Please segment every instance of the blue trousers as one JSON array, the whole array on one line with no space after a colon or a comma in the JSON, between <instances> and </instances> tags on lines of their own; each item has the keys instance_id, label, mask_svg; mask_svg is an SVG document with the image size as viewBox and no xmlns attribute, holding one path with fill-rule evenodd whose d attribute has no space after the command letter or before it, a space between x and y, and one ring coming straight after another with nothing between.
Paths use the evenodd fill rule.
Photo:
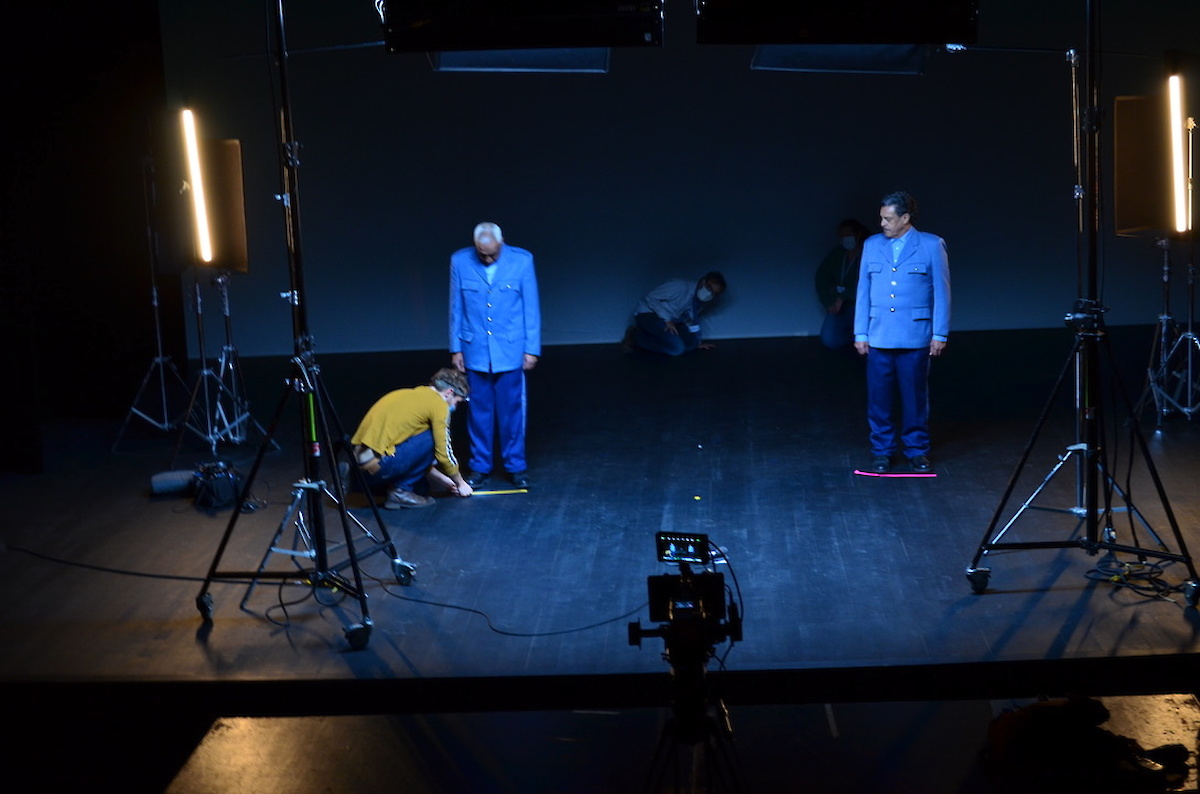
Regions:
<instances>
[{"instance_id":1,"label":"blue trousers","mask_svg":"<svg viewBox=\"0 0 1200 794\"><path fill-rule=\"evenodd\" d=\"M367 474L367 483L370 488L382 487L421 492L428 489L424 477L434 463L434 448L432 432L427 430L413 436L396 446L394 454L382 457L380 461L380 469L373 474Z\"/></svg>"},{"instance_id":2,"label":"blue trousers","mask_svg":"<svg viewBox=\"0 0 1200 794\"><path fill-rule=\"evenodd\" d=\"M912 349L883 349L871 347L867 353L868 420L872 453L877 456L891 456L901 446L905 456L909 458L929 454L930 442L928 426L929 409L928 392L928 377L930 357L928 348ZM898 430L894 420L894 408L897 395L900 403L900 425Z\"/></svg>"},{"instance_id":3,"label":"blue trousers","mask_svg":"<svg viewBox=\"0 0 1200 794\"><path fill-rule=\"evenodd\" d=\"M525 439L527 402L524 370L518 369L506 372L491 373L468 370L467 375L470 388L470 399L467 425L470 442L470 467L473 472L490 473L493 469L493 456L498 438L503 467L510 473L521 473L527 470Z\"/></svg>"},{"instance_id":4,"label":"blue trousers","mask_svg":"<svg viewBox=\"0 0 1200 794\"><path fill-rule=\"evenodd\" d=\"M700 343L700 337L688 330L686 323L676 322L677 335L666 331L664 321L653 313L638 313L634 318L636 329L634 340L635 345L649 351L673 356L677 356L696 349Z\"/></svg>"}]
</instances>

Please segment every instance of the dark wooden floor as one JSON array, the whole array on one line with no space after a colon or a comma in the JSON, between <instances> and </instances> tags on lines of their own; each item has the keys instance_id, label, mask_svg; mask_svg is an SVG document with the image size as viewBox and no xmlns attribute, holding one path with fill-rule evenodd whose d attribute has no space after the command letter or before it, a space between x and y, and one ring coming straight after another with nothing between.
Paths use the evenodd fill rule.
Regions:
<instances>
[{"instance_id":1,"label":"dark wooden floor","mask_svg":"<svg viewBox=\"0 0 1200 794\"><path fill-rule=\"evenodd\" d=\"M403 560L417 567L411 586L397 584L386 552L361 558L371 626L365 649L353 650L343 631L363 623L363 606L343 592L261 582L241 609L246 585L219 577L211 583L214 619L203 622L195 601L232 514L197 511L186 496L150 496L151 476L222 459L248 473L258 439L212 451L193 434L159 432L135 417L112 450L120 423L60 422L46 427L47 471L35 476L4 475L0 680L9 702L36 715L35 727L84 741L99 714L156 751L158 781L169 780L216 718L258 718L584 712L658 714L670 696L661 638L630 646L629 623L648 629L647 577L674 570L655 559L656 531L704 533L727 551L726 581L738 583L745 614L742 643L719 643L708 680L735 712L789 708L787 720L830 724L820 704L880 704L906 726L973 723L966 738L952 726L936 736L977 748L996 701L1075 693L1105 696L1194 692L1200 620L1177 589L1189 576L1187 563L1071 548L990 553L989 592L977 595L964 577L1072 347L1069 330L961 333L931 372L936 479L878 479L852 474L868 461L861 361L820 348L815 339L730 340L709 353L672 360L625 354L616 345L550 348L529 380L531 492L441 500L433 509L383 513L385 527ZM1186 556L1200 540L1200 426L1179 415L1130 422L1110 373L1118 374L1134 401L1141 395L1152 329L1117 328L1101 351L1109 469L1136 509L1114 514L1116 539ZM254 420L267 427L281 403L280 422L250 492L257 511L237 515L217 571L254 570L281 523L286 543L295 535L284 514L295 481L303 476L298 399L285 388L286 360L243 361ZM338 419L349 432L377 395L422 381L445 360L440 352L323 357L320 372ZM1071 541L1081 534L1073 456L1038 497L1004 537L1018 542ZM1029 497L1075 440L1074 383L1068 376L1001 519ZM1130 429L1141 427L1167 499L1160 499ZM946 790L875 779L874 787L812 790ZM361 494L355 493L348 512L379 532ZM331 537L341 536L339 514L331 507L324 522ZM497 791L554 790L514 783ZM293 564L275 553L271 569Z\"/></svg>"}]
</instances>

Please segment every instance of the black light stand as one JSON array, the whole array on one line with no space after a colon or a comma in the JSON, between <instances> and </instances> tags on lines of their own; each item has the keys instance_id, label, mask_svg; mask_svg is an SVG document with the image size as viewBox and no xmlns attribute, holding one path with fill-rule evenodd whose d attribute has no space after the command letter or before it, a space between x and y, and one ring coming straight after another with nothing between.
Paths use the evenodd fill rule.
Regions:
<instances>
[{"instance_id":1,"label":"black light stand","mask_svg":"<svg viewBox=\"0 0 1200 794\"><path fill-rule=\"evenodd\" d=\"M247 427L252 424L262 434L262 427L251 416L245 390L239 354L233 342L233 335L228 286L230 277L229 271L222 270L212 277L212 284L218 290L221 300L225 334L225 342L218 360L217 378L230 396L230 413L234 417L231 423L230 440L234 443L243 443L247 438Z\"/></svg>"},{"instance_id":2,"label":"black light stand","mask_svg":"<svg viewBox=\"0 0 1200 794\"><path fill-rule=\"evenodd\" d=\"M213 600L209 590L214 581L256 582L267 579L350 595L359 602L361 622L347 626L344 633L352 649L362 649L368 644L372 623L358 559L382 550L391 557L393 573L400 584L410 584L414 566L399 558L377 505L370 503L381 538L368 534L373 544L370 548L355 549L351 523L362 525L346 510L346 488L339 474L330 424L334 425L339 443L347 437L332 409L315 356L307 319L307 297L304 284L297 172L299 147L293 136L287 75L287 52L283 0L267 1L267 18L275 23L271 38L280 94L278 125L282 190L277 197L283 205L291 290L285 294L292 307L293 346L292 371L214 557L196 602L204 621L212 622ZM279 421L292 394L300 399L304 453L303 476L293 486L293 503L280 529L295 520L297 532L311 551L295 559L312 559L311 567L285 572L263 571L220 571L220 563ZM330 563L323 498L333 496L342 525L346 558L342 563ZM325 462L333 489L329 491L319 469ZM349 567L353 582L343 577L342 570ZM263 564L276 547L277 532Z\"/></svg>"},{"instance_id":3,"label":"black light stand","mask_svg":"<svg viewBox=\"0 0 1200 794\"><path fill-rule=\"evenodd\" d=\"M1148 377L1146 388L1138 404L1137 412L1139 416L1152 397L1156 410L1156 427L1161 428L1164 415L1169 411L1166 401L1166 394L1163 388L1163 375L1167 369L1173 342L1179 332L1171 311L1170 293L1171 287L1171 246L1169 237L1158 237L1155 241L1155 247L1162 252L1161 280L1162 284L1162 310L1159 314L1147 369Z\"/></svg>"},{"instance_id":4,"label":"black light stand","mask_svg":"<svg viewBox=\"0 0 1200 794\"><path fill-rule=\"evenodd\" d=\"M1183 245L1188 257L1187 272L1187 316L1185 329L1181 332L1170 316L1166 294L1169 284L1169 240L1161 239L1157 242L1164 250L1164 312L1168 322L1160 322L1159 333L1152 348L1147 389L1154 399L1157 427L1161 428L1164 416L1176 412L1190 420L1200 408L1200 341L1195 332L1196 273L1195 268L1195 231L1189 228L1182 236ZM1187 208L1191 208L1191 138L1195 128L1195 121L1189 117L1187 121L1186 168L1187 194Z\"/></svg>"},{"instance_id":5,"label":"black light stand","mask_svg":"<svg viewBox=\"0 0 1200 794\"><path fill-rule=\"evenodd\" d=\"M1113 366L1098 290L1098 236L1101 214L1100 191L1100 117L1098 70L1094 43L1099 40L1099 17L1093 10L1094 0L1086 0L1087 33L1082 83L1076 52L1070 52L1075 128L1074 156L1078 180L1074 191L1077 202L1077 300L1065 320L1075 333L1074 346L971 563L966 567L966 576L975 594L987 591L991 570L980 563L990 552L1032 549L1082 548L1091 556L1103 551L1135 554L1141 560L1152 558L1185 563L1190 578L1181 587L1188 606L1196 606L1200 582L1145 441L1136 422L1130 422L1136 444L1151 477L1179 551L1171 553L1151 531L1158 548L1153 550L1139 544L1135 533L1131 545L1116 543L1111 520L1113 491L1117 492L1145 529L1150 527L1133 505L1128 494L1116 486L1107 467L1102 435L1104 412L1100 373L1102 346ZM1069 370L1074 365L1076 443L1069 446L1043 481L1000 531L996 528ZM1031 504L1059 470L1073 457L1076 463L1076 505L1055 511L1077 516L1074 537L1056 541L1004 542L1001 538L1028 509L1038 509ZM1131 420L1135 411L1122 387L1119 394ZM1113 380L1121 385L1114 366ZM1077 536L1080 525L1086 528L1082 536ZM1082 110L1081 92L1088 105Z\"/></svg>"},{"instance_id":6,"label":"black light stand","mask_svg":"<svg viewBox=\"0 0 1200 794\"><path fill-rule=\"evenodd\" d=\"M224 319L225 343L218 361L218 370L214 371L209 365L206 348L203 306L197 268L193 267L193 309L196 318L199 361L202 368L192 392L185 414L185 423L179 435L171 461L173 468L188 430L208 443L212 454L216 455L219 443L223 441L234 445L243 443L247 437L247 428L252 424L261 434L265 434L261 426L252 418L245 394L239 359L233 341L228 289L229 273L224 270L217 271L210 281L220 294Z\"/></svg>"},{"instance_id":7,"label":"black light stand","mask_svg":"<svg viewBox=\"0 0 1200 794\"><path fill-rule=\"evenodd\" d=\"M172 418L168 396L168 384L178 385L180 395L187 393L187 384L171 358L164 354L157 276L160 263L157 225L154 219L157 201L153 158L147 156L143 161L143 182L147 221L147 234L150 257L151 299L155 331L156 355L145 374L111 448L115 453L132 418L136 416L162 431L173 429L179 424L179 418ZM149 403L147 389L155 379L158 387L158 405L151 407Z\"/></svg>"}]
</instances>

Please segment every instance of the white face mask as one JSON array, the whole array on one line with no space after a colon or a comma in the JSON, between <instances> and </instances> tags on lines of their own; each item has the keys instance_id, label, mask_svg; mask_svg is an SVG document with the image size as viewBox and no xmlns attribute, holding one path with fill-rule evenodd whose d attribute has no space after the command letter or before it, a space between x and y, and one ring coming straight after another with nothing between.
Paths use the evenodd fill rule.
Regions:
<instances>
[{"instance_id":1,"label":"white face mask","mask_svg":"<svg viewBox=\"0 0 1200 794\"><path fill-rule=\"evenodd\" d=\"M853 236L842 236L842 245L845 250L853 250L857 245L857 238Z\"/></svg>"},{"instance_id":2,"label":"white face mask","mask_svg":"<svg viewBox=\"0 0 1200 794\"><path fill-rule=\"evenodd\" d=\"M697 289L696 296L700 302L708 302L712 300L714 296L712 291L705 286L702 286Z\"/></svg>"}]
</instances>

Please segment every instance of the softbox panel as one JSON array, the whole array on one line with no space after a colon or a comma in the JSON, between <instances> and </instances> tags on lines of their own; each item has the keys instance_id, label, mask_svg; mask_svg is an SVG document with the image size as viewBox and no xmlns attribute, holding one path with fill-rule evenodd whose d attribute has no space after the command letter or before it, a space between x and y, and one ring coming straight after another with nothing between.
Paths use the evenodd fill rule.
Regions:
<instances>
[{"instance_id":1,"label":"softbox panel","mask_svg":"<svg viewBox=\"0 0 1200 794\"><path fill-rule=\"evenodd\" d=\"M204 264L218 269L244 273L249 270L244 199L244 184L240 141L235 139L207 140L202 142L203 174L213 247L213 262Z\"/></svg>"},{"instance_id":2,"label":"softbox panel","mask_svg":"<svg viewBox=\"0 0 1200 794\"><path fill-rule=\"evenodd\" d=\"M1172 210L1168 107L1164 97L1122 96L1114 100L1114 217L1115 233L1120 236L1151 236L1164 234L1173 228Z\"/></svg>"}]
</instances>

